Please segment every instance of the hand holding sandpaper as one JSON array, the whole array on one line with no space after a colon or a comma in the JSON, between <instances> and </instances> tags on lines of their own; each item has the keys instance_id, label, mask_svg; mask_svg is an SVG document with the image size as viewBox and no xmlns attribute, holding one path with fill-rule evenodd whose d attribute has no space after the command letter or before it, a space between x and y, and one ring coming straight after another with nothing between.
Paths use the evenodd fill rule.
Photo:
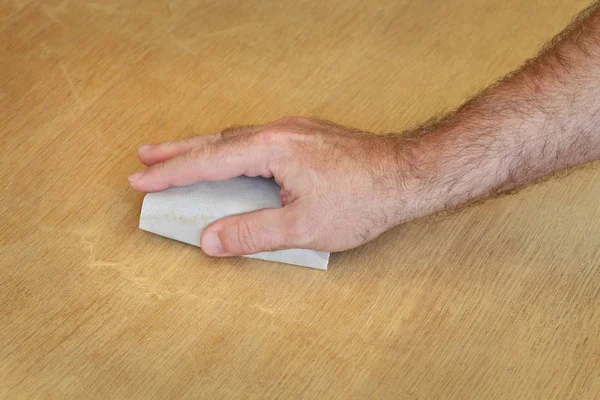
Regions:
<instances>
[{"instance_id":1,"label":"hand holding sandpaper","mask_svg":"<svg viewBox=\"0 0 600 400\"><path fill-rule=\"evenodd\" d=\"M311 249L324 252L345 250L369 241L398 222L395 212L398 202L399 182L396 151L398 144L398 138L384 138L357 132L330 123L302 118L286 118L264 126L234 128L220 133L141 147L138 158L149 167L130 177L131 187L144 192L158 192L173 187L180 187L207 181L223 181L240 176L272 178L280 185L280 208L267 208L223 218L212 223L203 231L200 244L205 253L216 256L244 255L284 249ZM231 195L241 196L238 190Z\"/></svg>"}]
</instances>

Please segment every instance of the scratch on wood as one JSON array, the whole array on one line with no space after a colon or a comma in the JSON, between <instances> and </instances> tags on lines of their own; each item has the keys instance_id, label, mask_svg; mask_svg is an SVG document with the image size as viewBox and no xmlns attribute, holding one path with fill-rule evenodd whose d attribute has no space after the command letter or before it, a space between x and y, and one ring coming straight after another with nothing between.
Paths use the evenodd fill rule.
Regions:
<instances>
[{"instance_id":1,"label":"scratch on wood","mask_svg":"<svg viewBox=\"0 0 600 400\"><path fill-rule=\"evenodd\" d=\"M194 352L190 352L191 358L192 358L192 362L194 369L196 378L197 378L199 382L201 379L200 369L199 369L195 354Z\"/></svg>"},{"instance_id":2,"label":"scratch on wood","mask_svg":"<svg viewBox=\"0 0 600 400\"><path fill-rule=\"evenodd\" d=\"M108 13L112 13L116 11L116 7L114 7L110 5L103 5L91 2L90 2L86 4L88 8Z\"/></svg>"},{"instance_id":3,"label":"scratch on wood","mask_svg":"<svg viewBox=\"0 0 600 400\"><path fill-rule=\"evenodd\" d=\"M262 313L270 315L274 315L276 311L275 309L267 307L262 306L258 304L253 304L249 307L251 307L256 309Z\"/></svg>"},{"instance_id":4,"label":"scratch on wood","mask_svg":"<svg viewBox=\"0 0 600 400\"><path fill-rule=\"evenodd\" d=\"M8 23L12 23L18 20L26 14L22 12L24 8L31 4L34 1L30 1L28 2L18 3L18 2L12 5L17 9L13 12L9 12L4 19L0 20L0 22L4 25L2 26L7 26Z\"/></svg>"},{"instance_id":5,"label":"scratch on wood","mask_svg":"<svg viewBox=\"0 0 600 400\"><path fill-rule=\"evenodd\" d=\"M174 35L171 32L170 36L174 44L181 49L190 54L195 54L193 55L197 54L190 49L190 48Z\"/></svg>"},{"instance_id":6,"label":"scratch on wood","mask_svg":"<svg viewBox=\"0 0 600 400\"><path fill-rule=\"evenodd\" d=\"M53 12L50 12L48 8L44 6L41 6L42 10L47 17L51 20L60 25L65 26L65 24L59 19L55 16Z\"/></svg>"},{"instance_id":7,"label":"scratch on wood","mask_svg":"<svg viewBox=\"0 0 600 400\"><path fill-rule=\"evenodd\" d=\"M62 61L59 61L59 65L62 71L64 76L68 83L70 90L72 94L75 98L80 108L82 108L82 104L80 99L74 87L74 85L71 79L69 74L63 64Z\"/></svg>"},{"instance_id":8,"label":"scratch on wood","mask_svg":"<svg viewBox=\"0 0 600 400\"><path fill-rule=\"evenodd\" d=\"M248 29L248 28L257 27L261 25L256 23L252 22L254 23L249 23L240 25L236 25L229 28L222 29L207 33L207 34L202 37L204 38L222 35L230 33L237 33L238 31L242 31Z\"/></svg>"}]
</instances>

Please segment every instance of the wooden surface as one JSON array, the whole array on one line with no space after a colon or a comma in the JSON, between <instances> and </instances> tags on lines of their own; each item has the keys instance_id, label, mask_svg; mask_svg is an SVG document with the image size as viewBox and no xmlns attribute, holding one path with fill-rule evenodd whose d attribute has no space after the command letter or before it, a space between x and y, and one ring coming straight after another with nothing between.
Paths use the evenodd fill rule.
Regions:
<instances>
[{"instance_id":1,"label":"wooden surface","mask_svg":"<svg viewBox=\"0 0 600 400\"><path fill-rule=\"evenodd\" d=\"M0 1L0 398L159 398L396 398L405 399L506 398L600 398L600 170L592 167L455 214L401 226L360 249L333 255L328 273L248 259L211 259L195 248L137 230L142 195L130 190L125 176L140 168L135 153L138 144L218 131L228 125L264 123L288 114L314 116L376 132L400 131L458 104L529 57L586 5L586 1L539 0L333 1L141 0L51 1Z\"/></svg>"}]
</instances>

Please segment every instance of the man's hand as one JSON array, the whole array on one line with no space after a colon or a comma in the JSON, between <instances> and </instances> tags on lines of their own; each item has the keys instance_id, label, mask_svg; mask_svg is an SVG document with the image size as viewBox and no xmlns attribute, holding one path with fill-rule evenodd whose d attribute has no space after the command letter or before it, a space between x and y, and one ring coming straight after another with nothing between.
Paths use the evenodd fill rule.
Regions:
<instances>
[{"instance_id":1,"label":"man's hand","mask_svg":"<svg viewBox=\"0 0 600 400\"><path fill-rule=\"evenodd\" d=\"M339 251L355 247L372 239L399 222L400 164L398 154L400 139L376 136L350 130L331 123L299 117L281 119L268 125L228 129L215 135L193 137L183 140L140 147L139 158L148 168L130 178L131 186L137 190L148 192L164 190L172 186L182 186L205 180L223 180L242 175L273 177L281 187L282 208L262 210L219 220L207 228L202 236L201 247L207 254L222 256L240 255L287 248L309 248L326 251Z\"/></svg>"},{"instance_id":2,"label":"man's hand","mask_svg":"<svg viewBox=\"0 0 600 400\"><path fill-rule=\"evenodd\" d=\"M330 251L349 249L372 239L394 225L442 210L449 210L540 179L557 171L599 159L600 153L600 2L581 13L576 21L557 37L536 58L466 103L455 112L415 130L404 137L376 136L350 130L330 123L302 118L288 118L263 126L230 129L217 135L194 137L186 140L140 147L139 157L148 169L130 177L131 185L139 191L156 191L206 180L222 180L241 175L274 177L280 185L283 209L262 210L217 221L204 232L200 245L208 254L225 256L288 248L308 248Z\"/></svg>"}]
</instances>

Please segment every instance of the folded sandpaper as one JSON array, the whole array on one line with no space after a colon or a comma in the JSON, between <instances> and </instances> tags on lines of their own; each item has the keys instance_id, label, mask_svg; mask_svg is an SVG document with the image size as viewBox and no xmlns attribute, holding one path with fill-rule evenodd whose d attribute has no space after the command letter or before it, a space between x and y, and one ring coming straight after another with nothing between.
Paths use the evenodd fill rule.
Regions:
<instances>
[{"instance_id":1,"label":"folded sandpaper","mask_svg":"<svg viewBox=\"0 0 600 400\"><path fill-rule=\"evenodd\" d=\"M161 192L149 193L144 197L140 218L140 229L196 246L200 246L200 238L204 229L213 222L224 217L267 208L281 208L280 188L274 180L258 177L254 178L242 176L230 180L214 182L203 182L183 187L173 187ZM304 249L289 249L248 255L247 257L326 270L330 253Z\"/></svg>"}]
</instances>

